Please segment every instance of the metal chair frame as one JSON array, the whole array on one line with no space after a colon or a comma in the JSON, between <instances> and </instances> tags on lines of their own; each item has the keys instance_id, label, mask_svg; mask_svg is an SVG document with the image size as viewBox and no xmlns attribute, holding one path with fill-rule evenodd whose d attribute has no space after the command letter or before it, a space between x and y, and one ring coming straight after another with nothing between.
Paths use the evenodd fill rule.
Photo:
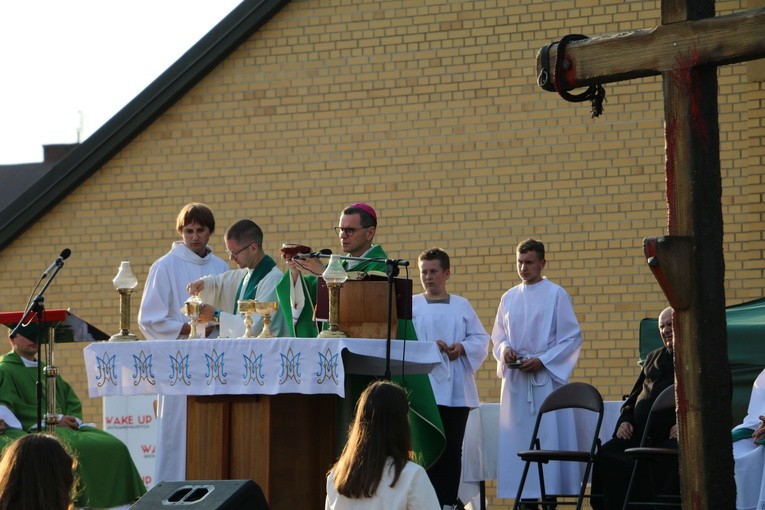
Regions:
<instances>
[{"instance_id":1,"label":"metal chair frame","mask_svg":"<svg viewBox=\"0 0 765 510\"><path fill-rule=\"evenodd\" d=\"M682 508L679 495L656 494L652 463L661 459L678 458L678 450L674 448L662 448L645 446L650 436L650 432L655 413L675 408L674 384L664 389L652 404L639 447L630 448L625 450L625 454L632 457L635 461L625 497L623 510L627 510L631 506L655 506ZM648 461L651 492L651 500L641 501L630 501L634 484L641 461Z\"/></svg>"},{"instance_id":2,"label":"metal chair frame","mask_svg":"<svg viewBox=\"0 0 765 510\"><path fill-rule=\"evenodd\" d=\"M518 510L521 505L542 505L546 507L562 505L575 505L577 510L581 509L585 494L588 481L597 450L600 444L599 435L604 413L604 405L602 395L594 386L581 382L573 382L562 386L553 391L543 402L537 416L530 444L529 450L518 452L518 456L525 462L524 468L514 505L512 510ZM562 409L576 409L579 408L597 413L597 421L589 451L543 450L538 436L541 421L546 413ZM547 494L545 488L543 466L551 461L585 463L586 466L578 494ZM537 463L540 485L540 498L535 501L521 500L522 494L530 467L532 463ZM577 497L576 502L566 502L552 501L547 498L559 496Z\"/></svg>"}]
</instances>

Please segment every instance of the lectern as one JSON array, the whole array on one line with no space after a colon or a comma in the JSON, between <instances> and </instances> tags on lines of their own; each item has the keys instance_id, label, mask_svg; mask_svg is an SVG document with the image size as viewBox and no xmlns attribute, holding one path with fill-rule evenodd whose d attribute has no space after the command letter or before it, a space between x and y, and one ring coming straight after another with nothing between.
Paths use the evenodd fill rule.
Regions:
<instances>
[{"instance_id":1,"label":"lectern","mask_svg":"<svg viewBox=\"0 0 765 510\"><path fill-rule=\"evenodd\" d=\"M389 285L387 279L383 277L368 277L361 280L346 280L340 292L340 307L339 320L340 328L347 333L349 338L387 338ZM391 338L398 338L398 319L412 319L412 280L403 278L394 278L394 285L391 316L393 320L391 327ZM316 318L325 321L328 317L328 289L323 279L319 278L317 296L317 305Z\"/></svg>"},{"instance_id":2,"label":"lectern","mask_svg":"<svg viewBox=\"0 0 765 510\"><path fill-rule=\"evenodd\" d=\"M108 340L110 336L98 328L77 316L69 309L45 309L44 314L43 321L53 329L55 334L54 338L56 343L78 341L97 341ZM0 312L0 324L15 324L19 322L24 315L24 311L14 311L12 312ZM31 322L39 322L38 317L33 315Z\"/></svg>"}]
</instances>

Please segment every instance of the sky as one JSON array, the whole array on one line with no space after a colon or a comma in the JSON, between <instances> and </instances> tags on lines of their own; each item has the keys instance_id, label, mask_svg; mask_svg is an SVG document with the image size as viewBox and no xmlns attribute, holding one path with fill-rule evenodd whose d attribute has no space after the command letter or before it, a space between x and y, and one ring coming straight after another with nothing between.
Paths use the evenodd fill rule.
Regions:
<instances>
[{"instance_id":1,"label":"sky","mask_svg":"<svg viewBox=\"0 0 765 510\"><path fill-rule=\"evenodd\" d=\"M146 87L238 5L241 0L2 0L0 7L0 165L41 162L43 158L43 145L77 143L85 140Z\"/></svg>"}]
</instances>

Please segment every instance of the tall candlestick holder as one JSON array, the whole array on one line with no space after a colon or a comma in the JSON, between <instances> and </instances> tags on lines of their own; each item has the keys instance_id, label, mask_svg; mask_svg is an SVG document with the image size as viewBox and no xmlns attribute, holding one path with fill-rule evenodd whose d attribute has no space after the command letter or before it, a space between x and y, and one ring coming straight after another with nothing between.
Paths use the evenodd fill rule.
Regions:
<instances>
[{"instance_id":1,"label":"tall candlestick holder","mask_svg":"<svg viewBox=\"0 0 765 510\"><path fill-rule=\"evenodd\" d=\"M109 341L134 341L138 338L129 332L130 316L130 295L134 290L138 283L137 279L133 273L129 261L122 261L117 274L113 280L113 284L120 296L120 332L110 337Z\"/></svg>"},{"instance_id":2,"label":"tall candlestick holder","mask_svg":"<svg viewBox=\"0 0 765 510\"><path fill-rule=\"evenodd\" d=\"M331 255L329 263L322 276L326 283L328 288L329 298L329 328L320 332L318 337L325 338L342 338L347 336L345 332L339 330L340 290L343 284L347 279L347 275L337 255Z\"/></svg>"}]
</instances>

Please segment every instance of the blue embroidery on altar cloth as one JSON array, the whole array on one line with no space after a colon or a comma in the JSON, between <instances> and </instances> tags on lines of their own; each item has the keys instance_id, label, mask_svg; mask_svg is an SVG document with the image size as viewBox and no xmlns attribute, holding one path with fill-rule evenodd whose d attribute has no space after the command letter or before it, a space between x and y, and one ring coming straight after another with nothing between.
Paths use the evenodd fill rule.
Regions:
<instances>
[{"instance_id":1,"label":"blue embroidery on altar cloth","mask_svg":"<svg viewBox=\"0 0 765 510\"><path fill-rule=\"evenodd\" d=\"M97 368L96 379L98 387L102 387L109 381L113 386L117 386L116 375L116 363L115 365L116 355L109 356L105 350L102 358L96 357Z\"/></svg>"},{"instance_id":2,"label":"blue embroidery on altar cloth","mask_svg":"<svg viewBox=\"0 0 765 510\"><path fill-rule=\"evenodd\" d=\"M151 353L148 357L142 349L138 356L134 355L133 356L134 365L133 363L134 372L132 377L134 386L139 385L141 381L145 379L150 385L155 385L155 378L153 372L152 357Z\"/></svg>"},{"instance_id":3,"label":"blue embroidery on altar cloth","mask_svg":"<svg viewBox=\"0 0 765 510\"><path fill-rule=\"evenodd\" d=\"M178 382L182 382L187 386L191 386L189 366L189 355L183 355L179 350L175 356L169 356L170 366L170 372L169 379L171 380L170 385L173 386Z\"/></svg>"},{"instance_id":4,"label":"blue embroidery on altar cloth","mask_svg":"<svg viewBox=\"0 0 765 510\"><path fill-rule=\"evenodd\" d=\"M222 384L228 384L224 377L228 376L224 370L225 360L224 361L225 353L218 354L216 349L213 350L211 354L204 354L206 366L205 376L207 379L206 384L208 385L212 384L216 380Z\"/></svg>"},{"instance_id":5,"label":"blue embroidery on altar cloth","mask_svg":"<svg viewBox=\"0 0 765 510\"><path fill-rule=\"evenodd\" d=\"M298 384L300 384L300 379L301 375L300 368L300 361L301 353L293 354L292 350L290 347L286 354L282 353L280 354L281 360L281 367L279 384L284 384L287 380L292 379Z\"/></svg>"},{"instance_id":6,"label":"blue embroidery on altar cloth","mask_svg":"<svg viewBox=\"0 0 765 510\"><path fill-rule=\"evenodd\" d=\"M256 355L254 351L251 351L249 356L243 354L244 362L244 368L243 379L245 379L244 385L247 386L251 382L256 382L259 386L264 386L265 382L264 383L263 362L263 354Z\"/></svg>"},{"instance_id":7,"label":"blue embroidery on altar cloth","mask_svg":"<svg viewBox=\"0 0 765 510\"><path fill-rule=\"evenodd\" d=\"M319 366L318 372L315 374L317 377L317 384L323 384L329 380L333 381L336 385L339 384L337 370L339 365L338 360L339 354L337 353L333 354L329 347L324 354L317 352L319 358L318 362Z\"/></svg>"}]
</instances>

